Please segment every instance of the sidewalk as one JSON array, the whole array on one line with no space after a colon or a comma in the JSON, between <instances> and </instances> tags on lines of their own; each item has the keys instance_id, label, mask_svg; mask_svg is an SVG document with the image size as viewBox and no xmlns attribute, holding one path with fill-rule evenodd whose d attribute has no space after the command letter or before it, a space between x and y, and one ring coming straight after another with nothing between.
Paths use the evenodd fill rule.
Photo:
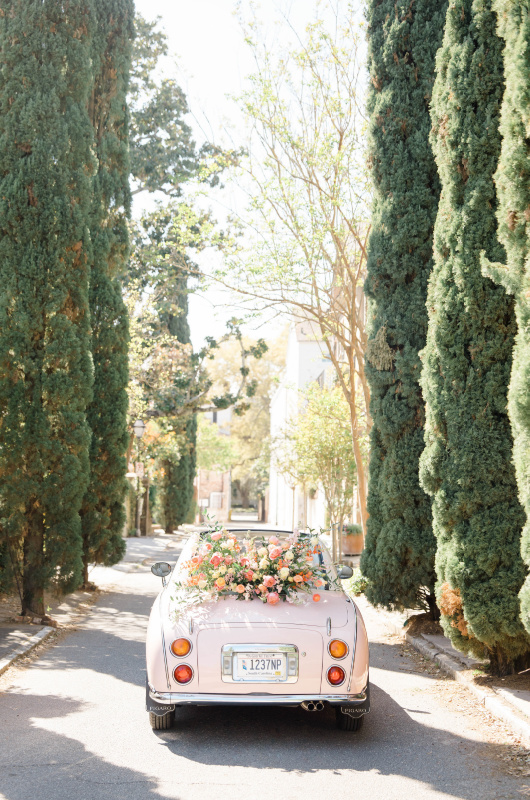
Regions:
<instances>
[{"instance_id":1,"label":"sidewalk","mask_svg":"<svg viewBox=\"0 0 530 800\"><path fill-rule=\"evenodd\" d=\"M96 591L78 591L65 597L57 597L47 594L45 600L47 615L51 617L59 630L75 622L80 613L86 612L103 591L107 590L120 582L120 574L136 572L148 572L152 564L163 559L173 564L177 559L181 549L183 540L188 534L169 536L157 531L154 537L127 538L127 552L122 561L113 567L96 567L89 573L89 577L97 586ZM43 625L36 616L34 623L30 623L19 617L20 601L16 596L1 596L0 601L0 675L7 670L12 663L27 653L51 635L56 628L49 625Z\"/></svg>"},{"instance_id":2,"label":"sidewalk","mask_svg":"<svg viewBox=\"0 0 530 800\"><path fill-rule=\"evenodd\" d=\"M392 632L403 638L423 656L435 662L443 672L465 686L495 717L499 718L530 745L530 672L504 678L492 678L485 671L486 661L468 657L454 648L448 638L442 635L424 633L411 635L407 630L406 623L408 618L417 612L402 614L374 609L363 596L355 598L362 612L366 607L375 610Z\"/></svg>"}]
</instances>

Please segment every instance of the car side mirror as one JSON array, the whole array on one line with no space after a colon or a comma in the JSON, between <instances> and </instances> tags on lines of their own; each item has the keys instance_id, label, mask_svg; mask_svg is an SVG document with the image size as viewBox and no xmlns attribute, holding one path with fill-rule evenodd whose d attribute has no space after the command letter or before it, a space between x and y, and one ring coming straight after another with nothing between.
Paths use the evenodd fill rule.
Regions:
<instances>
[{"instance_id":1,"label":"car side mirror","mask_svg":"<svg viewBox=\"0 0 530 800\"><path fill-rule=\"evenodd\" d=\"M157 562L151 566L151 572L157 577L161 577L164 587L166 584L166 580L167 576L171 573L172 569L171 565L166 562Z\"/></svg>"},{"instance_id":2,"label":"car side mirror","mask_svg":"<svg viewBox=\"0 0 530 800\"><path fill-rule=\"evenodd\" d=\"M342 580L351 578L353 575L353 570L350 566L344 565L340 565L337 572L338 578Z\"/></svg>"}]
</instances>

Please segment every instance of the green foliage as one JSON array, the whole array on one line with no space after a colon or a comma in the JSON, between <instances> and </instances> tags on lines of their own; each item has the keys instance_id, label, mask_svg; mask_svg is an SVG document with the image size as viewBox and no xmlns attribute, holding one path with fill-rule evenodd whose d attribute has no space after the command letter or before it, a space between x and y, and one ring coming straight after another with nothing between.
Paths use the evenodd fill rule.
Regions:
<instances>
[{"instance_id":1,"label":"green foliage","mask_svg":"<svg viewBox=\"0 0 530 800\"><path fill-rule=\"evenodd\" d=\"M281 436L273 442L272 446L278 471L296 486L322 486L334 538L334 558L338 557L339 548L338 541L344 518L352 511L353 491L357 476L352 444L347 403L340 387L322 389L317 383L310 386L301 401L298 415L289 420Z\"/></svg>"},{"instance_id":2,"label":"green foliage","mask_svg":"<svg viewBox=\"0 0 530 800\"><path fill-rule=\"evenodd\" d=\"M454 0L448 9L443 45L437 57L437 76L433 95L431 139L443 187L435 229L434 266L428 293L429 326L422 381L427 406L426 447L421 460L421 483L433 497L433 523L438 545L436 561L438 597L443 600L450 592L459 597L463 618L458 627L443 615L444 628L457 648L483 653L485 644L495 670L508 670L514 659L528 651L530 643L519 617L518 594L526 574L519 550L524 514L518 500L512 457L512 440L506 408L515 326L513 300L480 271L480 250L494 261L504 261L503 247L498 243L495 213L497 202L493 176L500 154L499 113L504 88L501 40L496 36L491 0Z\"/></svg>"},{"instance_id":3,"label":"green foliage","mask_svg":"<svg viewBox=\"0 0 530 800\"><path fill-rule=\"evenodd\" d=\"M82 575L80 506L88 481L88 450L90 437L85 411L91 395L92 373L89 344L89 306L88 295L91 247L88 225L92 199L91 182L95 167L92 151L92 130L87 111L92 83L91 40L95 21L89 4L65 4L60 0L13 0L0 18L0 428L0 500L4 556L6 549L22 580L22 610L44 614L43 590L51 585L66 592L78 586Z\"/></svg>"},{"instance_id":4,"label":"green foliage","mask_svg":"<svg viewBox=\"0 0 530 800\"><path fill-rule=\"evenodd\" d=\"M128 239L127 218L130 210L127 110L126 97L130 65L134 7L132 0L93 0L97 25L92 47L94 79L90 108L98 167L94 182L94 195L91 219L93 254L90 287L90 307L92 330L91 348L94 365L94 394L87 415L92 434L90 453L90 484L82 506L84 579L86 583L89 563L115 564L123 556L125 545L122 535L125 522L123 502L126 490L127 408L128 358L128 320L120 282L125 269L128 255Z\"/></svg>"},{"instance_id":5,"label":"green foliage","mask_svg":"<svg viewBox=\"0 0 530 800\"><path fill-rule=\"evenodd\" d=\"M497 214L499 238L506 250L506 264L490 264L487 273L514 295L517 326L508 399L508 406L513 438L513 456L520 500L525 509L527 518L522 537L522 553L524 561L530 567L530 291L530 235L528 224L530 217L530 144L528 130L530 107L530 17L528 3L513 3L506 0L498 0L493 4L498 16L498 33L504 40L504 69L506 85L501 109L500 130L502 141L500 158L495 177L498 201ZM520 593L522 621L530 633L530 580L528 576Z\"/></svg>"},{"instance_id":6,"label":"green foliage","mask_svg":"<svg viewBox=\"0 0 530 800\"><path fill-rule=\"evenodd\" d=\"M371 85L368 101L370 120L370 161L375 191L365 290L370 300L370 326L366 357L366 370L371 390L372 427L366 543L361 565L370 582L368 596L371 602L391 608L420 607L431 601L434 588L434 563L435 541L432 531L430 502L419 484L419 457L423 448L424 404L419 384L420 370L419 352L425 345L427 326L426 300L428 279L432 266L432 234L439 197L439 182L429 142L429 106L434 80L435 56L441 41L446 3L439 0L397 0L368 0L369 62Z\"/></svg>"},{"instance_id":7,"label":"green foliage","mask_svg":"<svg viewBox=\"0 0 530 800\"><path fill-rule=\"evenodd\" d=\"M130 143L131 172L136 184L133 194L144 191L161 192L172 197L178 197L181 193L182 184L193 179L205 181L213 187L219 182L219 174L226 166L237 162L239 154L232 151L223 151L207 142L198 150L192 135L192 131L185 118L189 111L188 104L183 90L173 79L160 77L161 65L168 56L167 36L159 29L160 17L151 22L137 14L135 21L136 34L134 42L129 101L131 110Z\"/></svg>"},{"instance_id":8,"label":"green foliage","mask_svg":"<svg viewBox=\"0 0 530 800\"><path fill-rule=\"evenodd\" d=\"M164 475L161 488L163 494L160 501L163 511L165 532L171 532L187 520L189 511L193 500L193 483L196 472L196 447L197 425L196 415L192 415L188 420L183 431L185 435L185 442L177 458L167 458L162 463Z\"/></svg>"},{"instance_id":9,"label":"green foliage","mask_svg":"<svg viewBox=\"0 0 530 800\"><path fill-rule=\"evenodd\" d=\"M354 570L352 578L349 579L342 582L344 589L348 595L359 596L365 593L368 587L368 582L366 578L359 569Z\"/></svg>"},{"instance_id":10,"label":"green foliage","mask_svg":"<svg viewBox=\"0 0 530 800\"><path fill-rule=\"evenodd\" d=\"M197 464L199 469L212 470L227 471L230 467L234 460L234 455L231 440L228 435L220 433L217 425L211 422L201 415L198 422L197 451Z\"/></svg>"}]
</instances>

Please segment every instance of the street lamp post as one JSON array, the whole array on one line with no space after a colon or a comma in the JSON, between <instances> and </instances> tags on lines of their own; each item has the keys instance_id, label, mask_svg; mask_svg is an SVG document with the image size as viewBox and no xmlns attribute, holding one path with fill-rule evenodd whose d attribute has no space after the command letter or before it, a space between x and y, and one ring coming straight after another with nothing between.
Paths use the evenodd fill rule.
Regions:
<instances>
[{"instance_id":1,"label":"street lamp post","mask_svg":"<svg viewBox=\"0 0 530 800\"><path fill-rule=\"evenodd\" d=\"M141 517L143 502L143 494L140 493L141 485L141 478L139 474L137 474L137 486L136 509L136 535L137 537L141 536ZM146 426L142 419L137 419L133 426L134 435L137 439L137 457L139 462L140 456L140 441L145 431Z\"/></svg>"}]
</instances>

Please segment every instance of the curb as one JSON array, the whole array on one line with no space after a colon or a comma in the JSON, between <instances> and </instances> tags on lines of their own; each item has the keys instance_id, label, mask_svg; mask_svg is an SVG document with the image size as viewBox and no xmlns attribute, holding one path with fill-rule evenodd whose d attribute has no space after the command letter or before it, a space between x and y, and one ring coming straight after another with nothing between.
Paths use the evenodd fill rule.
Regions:
<instances>
[{"instance_id":1,"label":"curb","mask_svg":"<svg viewBox=\"0 0 530 800\"><path fill-rule=\"evenodd\" d=\"M511 728L512 732L523 739L526 745L530 747L530 720L516 709L509 703L498 696L492 691L485 690L475 685L469 675L469 669L447 654L439 651L427 641L413 636L405 631L385 614L380 612L384 619L385 624L392 629L395 634L404 639L416 650L425 657L435 662L445 674L449 676L462 685L475 696L478 701L495 717Z\"/></svg>"},{"instance_id":2,"label":"curb","mask_svg":"<svg viewBox=\"0 0 530 800\"><path fill-rule=\"evenodd\" d=\"M0 660L0 675L4 673L17 659L26 654L43 641L56 629L52 627L46 626L31 637L25 644L12 651L4 658Z\"/></svg>"}]
</instances>

